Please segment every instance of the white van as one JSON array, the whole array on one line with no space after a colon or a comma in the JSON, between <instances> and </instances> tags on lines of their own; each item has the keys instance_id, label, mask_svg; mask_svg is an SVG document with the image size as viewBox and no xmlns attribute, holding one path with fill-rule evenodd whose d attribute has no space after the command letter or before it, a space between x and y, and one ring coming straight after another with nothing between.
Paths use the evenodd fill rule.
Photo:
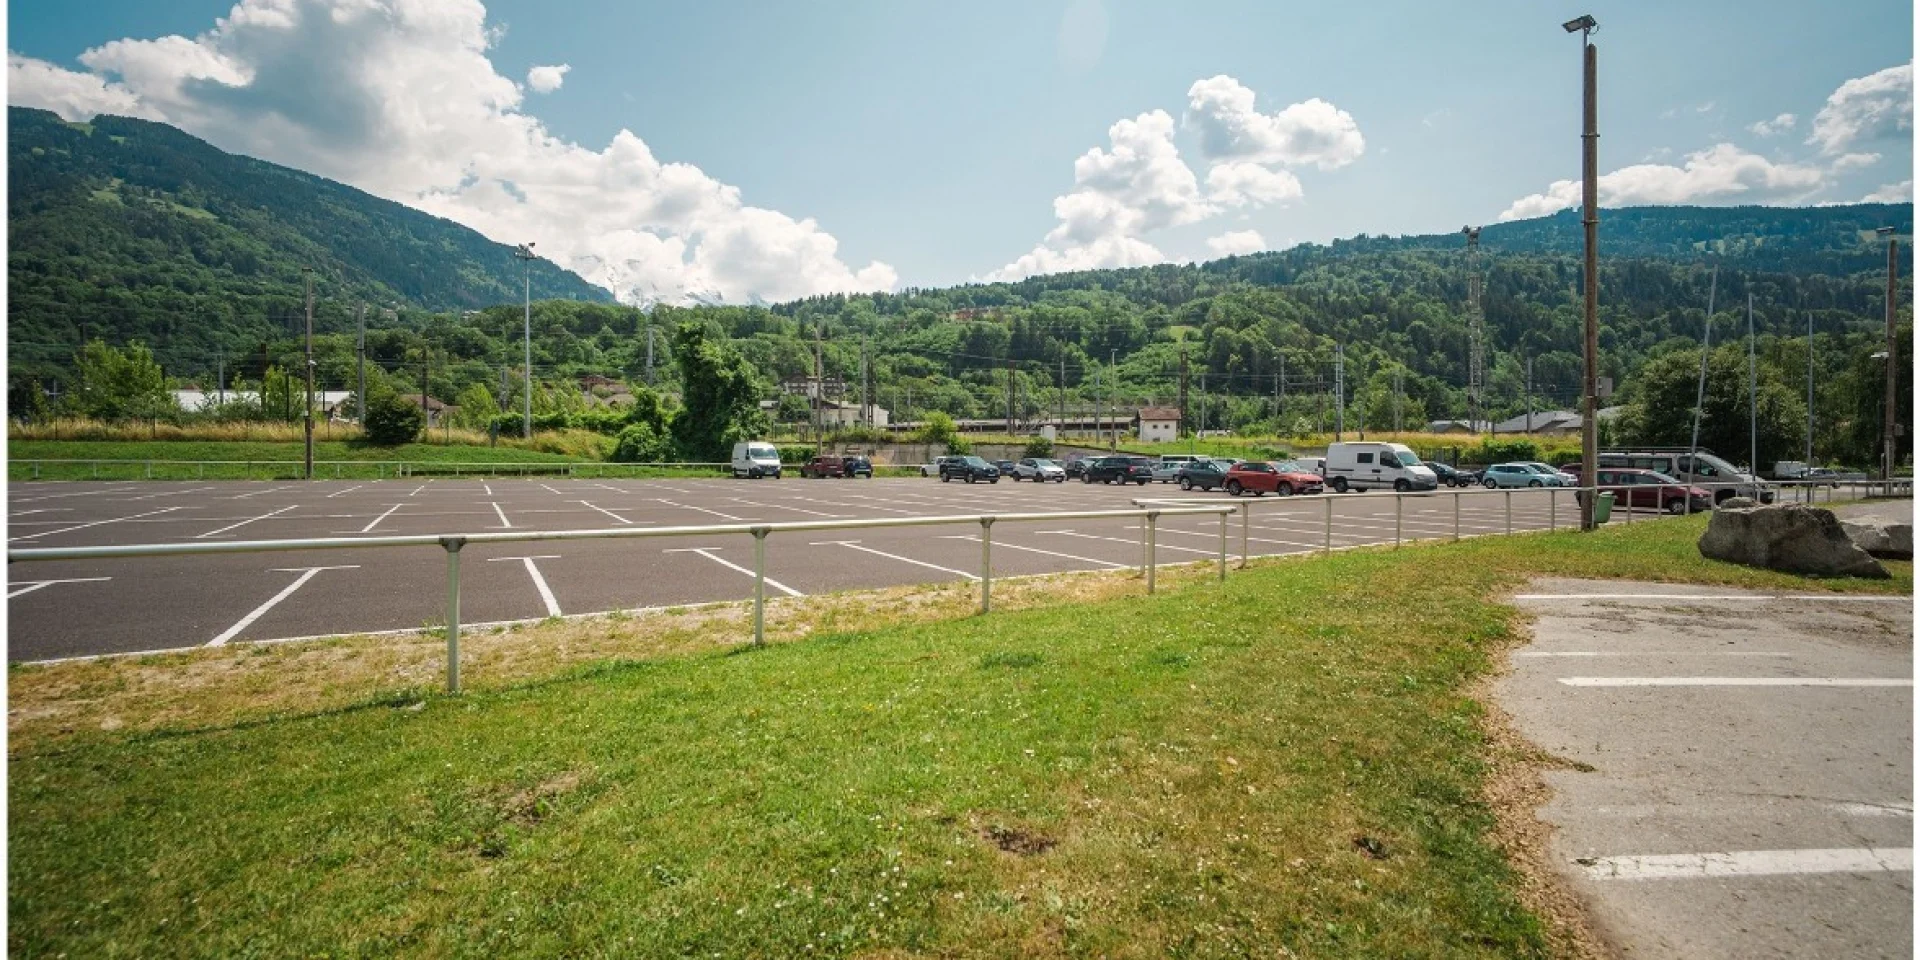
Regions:
<instances>
[{"instance_id":1,"label":"white van","mask_svg":"<svg viewBox=\"0 0 1920 960\"><path fill-rule=\"evenodd\" d=\"M1438 487L1437 477L1410 448L1402 444L1378 442L1331 443L1326 450L1324 474L1331 487L1338 492L1379 488L1390 488L1397 491L1432 490Z\"/></svg>"},{"instance_id":2,"label":"white van","mask_svg":"<svg viewBox=\"0 0 1920 960\"><path fill-rule=\"evenodd\" d=\"M733 477L757 479L764 476L778 479L781 474L781 464L778 452L772 444L762 441L744 441L735 443L732 454L731 467Z\"/></svg>"}]
</instances>

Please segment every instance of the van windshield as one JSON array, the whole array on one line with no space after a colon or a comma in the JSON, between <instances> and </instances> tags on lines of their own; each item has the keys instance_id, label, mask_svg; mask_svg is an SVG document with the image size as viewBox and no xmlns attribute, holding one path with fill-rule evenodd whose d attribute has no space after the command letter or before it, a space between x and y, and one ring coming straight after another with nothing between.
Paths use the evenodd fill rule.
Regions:
<instances>
[{"instance_id":1,"label":"van windshield","mask_svg":"<svg viewBox=\"0 0 1920 960\"><path fill-rule=\"evenodd\" d=\"M750 444L747 449L747 457L754 459L771 459L777 457L777 452L773 446L765 444Z\"/></svg>"},{"instance_id":2,"label":"van windshield","mask_svg":"<svg viewBox=\"0 0 1920 960\"><path fill-rule=\"evenodd\" d=\"M1418 457L1410 451L1395 451L1390 454L1403 466L1416 466L1420 465L1420 461Z\"/></svg>"}]
</instances>

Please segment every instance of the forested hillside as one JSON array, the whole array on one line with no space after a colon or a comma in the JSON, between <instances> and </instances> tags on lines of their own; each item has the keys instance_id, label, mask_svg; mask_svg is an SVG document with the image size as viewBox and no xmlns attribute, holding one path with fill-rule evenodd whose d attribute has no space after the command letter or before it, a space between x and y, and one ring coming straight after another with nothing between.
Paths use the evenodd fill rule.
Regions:
<instances>
[{"instance_id":1,"label":"forested hillside","mask_svg":"<svg viewBox=\"0 0 1920 960\"><path fill-rule=\"evenodd\" d=\"M469 309L521 298L522 269L511 250L467 228L300 171L226 153L167 125L107 115L76 125L42 110L8 108L9 193L8 332L13 370L46 374L68 364L83 335L117 343L143 338L170 370L189 371L205 359L286 332L288 319L302 311L302 268L312 268L330 321L337 323L352 302L442 310ZM606 301L610 295L572 274L541 261L533 272L534 296Z\"/></svg>"}]
</instances>

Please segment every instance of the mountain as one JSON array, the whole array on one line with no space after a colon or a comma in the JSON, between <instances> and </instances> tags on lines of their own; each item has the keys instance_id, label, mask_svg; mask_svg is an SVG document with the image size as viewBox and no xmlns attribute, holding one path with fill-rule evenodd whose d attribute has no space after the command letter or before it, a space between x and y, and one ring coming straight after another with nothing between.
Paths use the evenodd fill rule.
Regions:
<instances>
[{"instance_id":1,"label":"mountain","mask_svg":"<svg viewBox=\"0 0 1920 960\"><path fill-rule=\"evenodd\" d=\"M303 268L313 269L320 323L339 330L349 303L365 301L379 323L385 306L443 311L473 309L521 299L524 268L510 248L463 226L304 172L224 152L169 125L104 115L89 123L67 123L51 112L13 107L9 111L9 340L15 367L65 363L83 336L118 342L144 338L168 366L256 346L303 313ZM544 260L532 272L533 297L611 302L610 293Z\"/></svg>"}]
</instances>

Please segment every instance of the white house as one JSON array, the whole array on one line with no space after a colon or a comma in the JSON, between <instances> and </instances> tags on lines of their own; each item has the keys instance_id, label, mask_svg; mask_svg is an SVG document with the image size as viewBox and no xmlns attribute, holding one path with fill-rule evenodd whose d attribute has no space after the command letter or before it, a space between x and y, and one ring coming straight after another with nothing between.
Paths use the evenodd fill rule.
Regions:
<instances>
[{"instance_id":1,"label":"white house","mask_svg":"<svg viewBox=\"0 0 1920 960\"><path fill-rule=\"evenodd\" d=\"M834 427L854 427L861 426L863 422L860 404L827 400L819 402L820 419L823 426ZM884 408L877 405L869 405L867 409L870 426L881 429L886 428L889 422L889 412Z\"/></svg>"},{"instance_id":2,"label":"white house","mask_svg":"<svg viewBox=\"0 0 1920 960\"><path fill-rule=\"evenodd\" d=\"M189 389L172 390L175 401L181 409L191 412L207 409L219 403L223 395L220 391ZM332 411L353 395L351 391L337 390L316 390L314 404L317 412ZM225 402L259 402L258 391L229 389L224 392ZM304 386L296 381L292 394L296 401L304 395Z\"/></svg>"},{"instance_id":3,"label":"white house","mask_svg":"<svg viewBox=\"0 0 1920 960\"><path fill-rule=\"evenodd\" d=\"M1180 408L1164 407L1140 408L1136 416L1136 425L1139 438L1145 442L1159 442L1176 440L1179 436L1181 413Z\"/></svg>"}]
</instances>

